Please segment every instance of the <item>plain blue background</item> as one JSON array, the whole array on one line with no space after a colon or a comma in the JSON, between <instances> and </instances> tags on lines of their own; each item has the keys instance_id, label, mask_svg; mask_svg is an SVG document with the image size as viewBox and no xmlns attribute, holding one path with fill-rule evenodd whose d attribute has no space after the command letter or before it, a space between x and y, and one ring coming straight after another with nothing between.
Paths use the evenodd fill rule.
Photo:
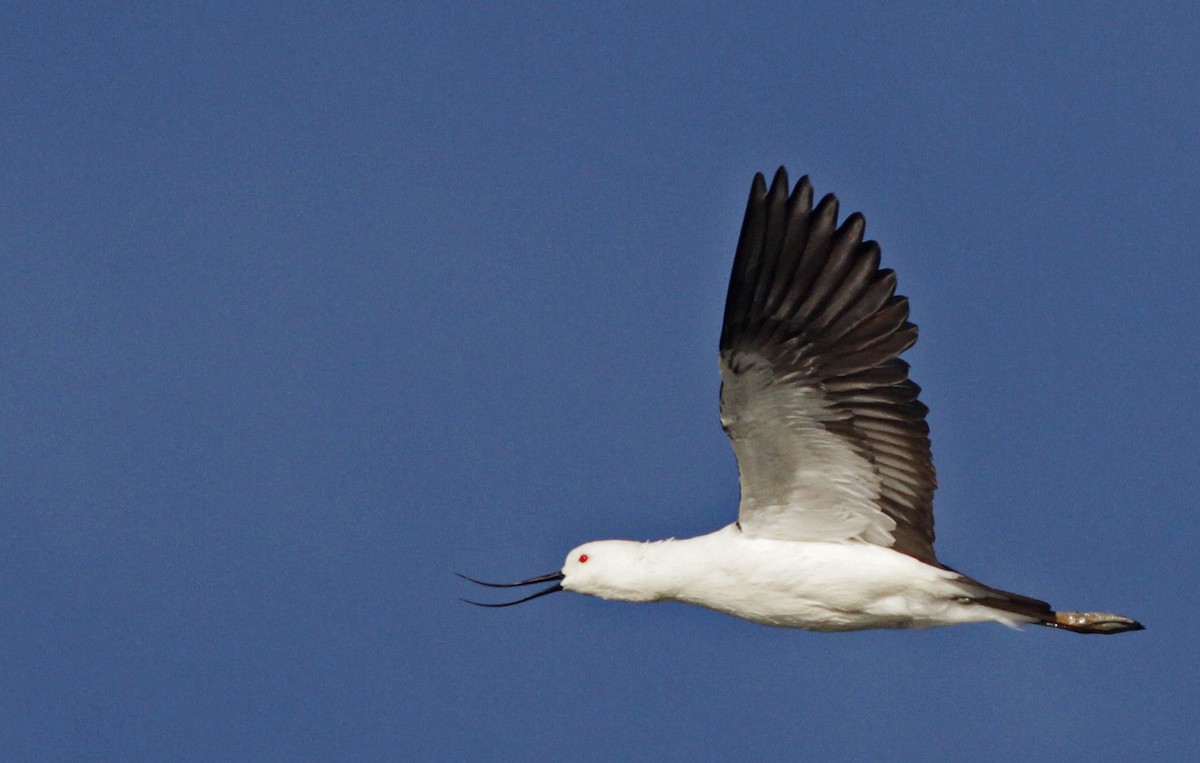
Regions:
<instances>
[{"instance_id":1,"label":"plain blue background","mask_svg":"<svg viewBox=\"0 0 1200 763\"><path fill-rule=\"evenodd\" d=\"M5 760L1181 760L1194 753L1199 689L1196 631L1200 269L1195 232L1200 191L1200 14L1194 4L739 4L286 3L8 4L0 14L0 502L0 756ZM583 540L698 535L733 521L738 494L734 458L717 422L716 344L728 272L751 176L782 164L865 215L923 333L907 358L932 410L941 559L985 581L1072 608L1105 608L1142 618L1149 630L1112 639L996 626L836 635L774 630L675 604L633 606L562 594L504 611L477 610L456 599L480 594L452 572L504 580L550 572Z\"/></svg>"}]
</instances>

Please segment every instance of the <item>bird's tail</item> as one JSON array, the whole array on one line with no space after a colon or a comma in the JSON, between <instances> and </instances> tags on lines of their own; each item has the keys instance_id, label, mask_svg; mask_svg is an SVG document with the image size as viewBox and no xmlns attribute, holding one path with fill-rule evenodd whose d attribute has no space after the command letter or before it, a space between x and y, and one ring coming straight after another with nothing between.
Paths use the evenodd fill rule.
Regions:
<instances>
[{"instance_id":1,"label":"bird's tail","mask_svg":"<svg viewBox=\"0 0 1200 763\"><path fill-rule=\"evenodd\" d=\"M979 591L971 597L972 603L1016 615L1034 624L1066 630L1077 633L1110 635L1130 631L1143 630L1144 626L1136 620L1120 615L1102 612L1076 612L1056 611L1046 602L1022 595L990 587L968 578L964 579Z\"/></svg>"}]
</instances>

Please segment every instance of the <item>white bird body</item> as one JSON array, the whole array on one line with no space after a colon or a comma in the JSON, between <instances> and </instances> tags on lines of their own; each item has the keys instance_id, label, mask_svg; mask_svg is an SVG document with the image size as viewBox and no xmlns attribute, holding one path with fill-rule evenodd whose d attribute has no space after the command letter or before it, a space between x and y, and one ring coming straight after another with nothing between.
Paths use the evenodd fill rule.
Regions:
<instances>
[{"instance_id":1,"label":"white bird body","mask_svg":"<svg viewBox=\"0 0 1200 763\"><path fill-rule=\"evenodd\" d=\"M1135 620L1106 613L1055 612L1046 602L987 586L942 565L934 555L933 496L936 486L924 405L900 355L917 341L906 298L895 294L896 274L881 267L878 244L863 240L865 219L856 212L837 224L838 202L830 193L814 209L812 187L804 177L789 194L786 171L780 167L768 191L762 174L755 177L734 260L720 338L721 421L737 457L741 494L737 522L706 536L657 542L597 541L572 550L561 571L510 584L476 583L503 588L557 580L552 587L513 602L481 606L508 606L563 589L632 603L674 599L767 625L823 631L923 627L993 621L1011 625L1030 623L1085 633L1119 633L1143 628Z\"/></svg>"},{"instance_id":2,"label":"white bird body","mask_svg":"<svg viewBox=\"0 0 1200 763\"><path fill-rule=\"evenodd\" d=\"M607 599L634 602L675 601L692 604L765 625L830 632L880 628L914 628L991 621L1014 625L1034 619L967 603L980 592L952 571L928 565L906 555L866 542L811 542L752 537L733 523L713 533L692 538L647 542L611 540L590 542L572 550L562 570L562 589Z\"/></svg>"}]
</instances>

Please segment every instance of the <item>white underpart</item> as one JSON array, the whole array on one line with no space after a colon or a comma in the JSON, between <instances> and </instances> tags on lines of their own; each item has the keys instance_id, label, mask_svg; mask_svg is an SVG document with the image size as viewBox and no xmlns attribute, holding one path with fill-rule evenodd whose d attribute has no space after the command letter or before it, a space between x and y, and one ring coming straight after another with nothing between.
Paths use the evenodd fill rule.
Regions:
<instances>
[{"instance_id":1,"label":"white underpart","mask_svg":"<svg viewBox=\"0 0 1200 763\"><path fill-rule=\"evenodd\" d=\"M969 602L977 591L955 573L880 546L861 542L789 541L749 536L732 524L713 533L688 539L643 543L627 541L596 541L573 549L564 566L563 589L610 599L639 602L671 600L697 605L762 624L820 631L841 631L876 628L915 628L994 621L1014 626L1033 620Z\"/></svg>"}]
</instances>

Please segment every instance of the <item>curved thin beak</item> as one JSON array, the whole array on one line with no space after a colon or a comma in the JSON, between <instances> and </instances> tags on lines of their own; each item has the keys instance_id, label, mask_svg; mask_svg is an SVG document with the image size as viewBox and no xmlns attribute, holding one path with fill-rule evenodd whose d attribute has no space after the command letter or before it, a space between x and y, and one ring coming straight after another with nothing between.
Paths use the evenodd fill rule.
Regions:
<instances>
[{"instance_id":1,"label":"curved thin beak","mask_svg":"<svg viewBox=\"0 0 1200 763\"><path fill-rule=\"evenodd\" d=\"M552 586L525 597L509 602L491 604L462 599L464 602L483 607L495 608L511 606L529 601L536 598L563 590L560 582L564 576L561 572L556 572L513 583L492 583L479 580L457 573L459 577L476 584L494 588L512 588L552 581L556 581Z\"/></svg>"}]
</instances>

